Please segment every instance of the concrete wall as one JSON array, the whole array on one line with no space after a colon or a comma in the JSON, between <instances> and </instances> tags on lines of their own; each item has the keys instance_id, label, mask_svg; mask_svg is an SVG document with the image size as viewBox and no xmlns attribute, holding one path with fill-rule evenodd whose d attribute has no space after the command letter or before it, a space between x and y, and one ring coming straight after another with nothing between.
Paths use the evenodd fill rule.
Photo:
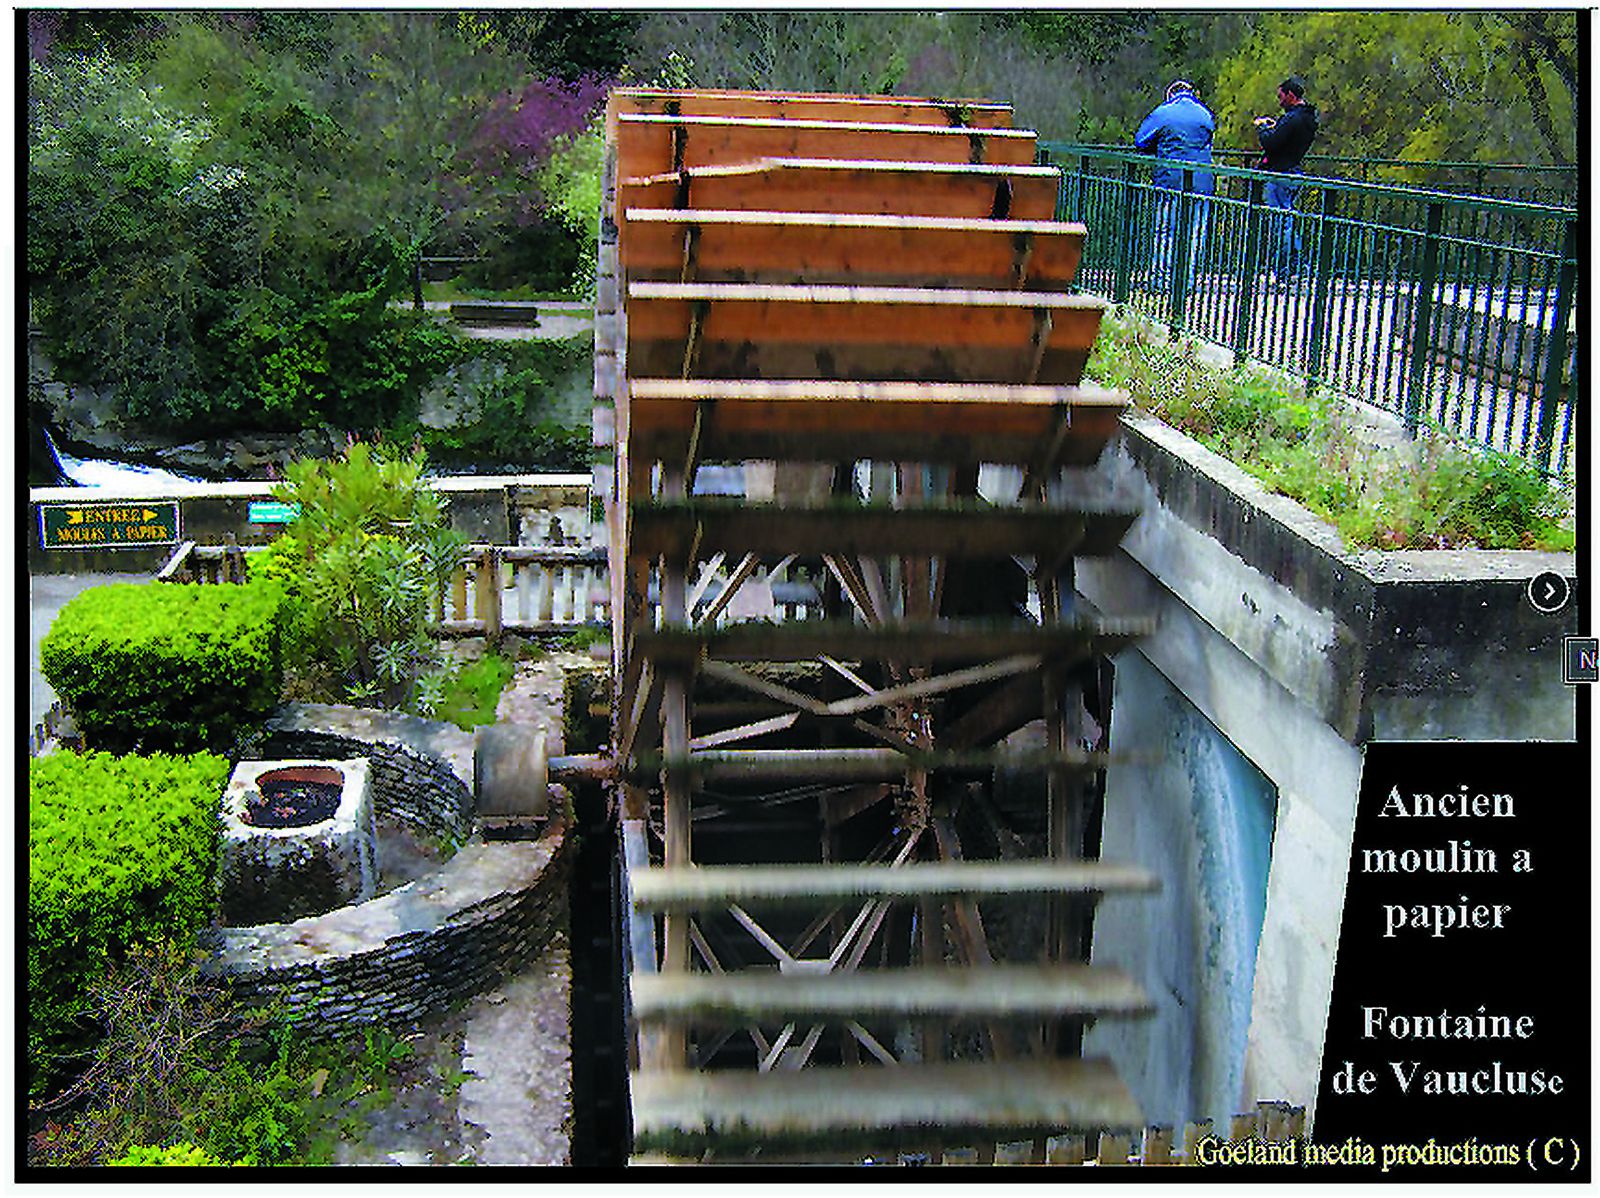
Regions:
<instances>
[{"instance_id":1,"label":"concrete wall","mask_svg":"<svg viewBox=\"0 0 1600 1198\"><path fill-rule=\"evenodd\" d=\"M1237 1109L1250 1023L1252 989L1278 797L1274 786L1177 690L1139 655L1131 654L1117 664L1111 744L1149 747L1109 774L1103 833L1108 857L1162 863L1164 886L1159 896L1104 903L1096 921L1097 960L1134 969L1144 981L1158 1013L1154 1020L1109 1021L1093 1031L1095 1051L1112 1054L1123 1066L1147 1120L1180 1124L1198 1116L1211 1116L1221 1127Z\"/></svg>"},{"instance_id":2,"label":"concrete wall","mask_svg":"<svg viewBox=\"0 0 1600 1198\"><path fill-rule=\"evenodd\" d=\"M1574 579L1571 555L1503 552L1348 552L1333 529L1192 441L1155 421L1132 416L1099 467L1106 483L1140 503L1144 511L1115 557L1078 562L1078 590L1093 606L1113 615L1155 614L1158 632L1116 660L1112 748L1138 758L1108 771L1104 857L1147 864L1167 880L1154 915L1122 916L1110 903L1097 923L1095 954L1134 970L1156 997L1158 1016L1145 1031L1095 1027L1086 1050L1111 1053L1154 1119L1216 1117L1268 1098L1313 1106L1365 744L1375 739L1571 739L1575 733L1575 693L1561 682L1561 639L1577 633L1575 606L1547 617L1525 602L1526 581L1548 568ZM1201 867L1208 837L1231 825L1240 844L1252 843L1265 794L1277 796L1264 889L1248 865L1222 904ZM1206 950L1236 933L1259 903L1264 909L1254 970L1215 967ZM1249 768L1197 769L1208 754L1223 766L1236 754ZM1248 996L1248 1032L1241 1040L1233 1016ZM1145 934L1132 930L1135 917L1154 925Z\"/></svg>"},{"instance_id":3,"label":"concrete wall","mask_svg":"<svg viewBox=\"0 0 1600 1198\"><path fill-rule=\"evenodd\" d=\"M246 1004L283 1004L296 1013L306 1034L329 1039L368 1024L404 1024L486 990L515 973L567 928L570 857L558 828L535 842L472 842L434 873L371 901L287 923L216 929L208 935L211 954L201 967L204 975L225 981L237 999Z\"/></svg>"}]
</instances>

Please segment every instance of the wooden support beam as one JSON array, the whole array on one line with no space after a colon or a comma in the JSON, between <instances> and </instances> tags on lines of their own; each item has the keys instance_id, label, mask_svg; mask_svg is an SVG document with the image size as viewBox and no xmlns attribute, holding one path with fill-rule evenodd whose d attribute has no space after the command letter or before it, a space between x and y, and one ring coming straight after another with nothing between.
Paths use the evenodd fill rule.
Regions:
<instances>
[{"instance_id":1,"label":"wooden support beam","mask_svg":"<svg viewBox=\"0 0 1600 1198\"><path fill-rule=\"evenodd\" d=\"M722 210L760 209L795 212L872 213L964 218L1004 218L1046 221L1054 218L1060 173L1055 167L896 162L891 160L808 159L774 156L732 165L691 168L683 172L644 173L620 179L618 190L619 211L640 207Z\"/></svg>"},{"instance_id":2,"label":"wooden support beam","mask_svg":"<svg viewBox=\"0 0 1600 1198\"><path fill-rule=\"evenodd\" d=\"M692 1150L697 1157L706 1150L738 1153L758 1145L771 1152L786 1144L817 1147L833 1152L852 1143L866 1145L910 1139L937 1127L949 1140L1055 1135L1063 1129L1136 1128L1144 1123L1138 1106L1107 1060L1016 1061L1003 1070L981 1062L905 1065L893 1070L874 1065L758 1075L736 1071L638 1075L632 1088L636 1151Z\"/></svg>"},{"instance_id":3,"label":"wooden support beam","mask_svg":"<svg viewBox=\"0 0 1600 1198\"><path fill-rule=\"evenodd\" d=\"M1030 130L997 129L977 130L927 125L900 125L869 122L615 113L614 124L618 176L628 177L709 166L737 164L779 155L843 159L884 159L921 162L966 162L1009 165L1031 164L1035 158L1036 135Z\"/></svg>"},{"instance_id":4,"label":"wooden support beam","mask_svg":"<svg viewBox=\"0 0 1600 1198\"><path fill-rule=\"evenodd\" d=\"M824 704L811 697L760 677L724 662L706 662L702 668L704 675L739 687L750 692L775 700L804 713L816 716L824 716L830 714Z\"/></svg>"},{"instance_id":5,"label":"wooden support beam","mask_svg":"<svg viewBox=\"0 0 1600 1198\"><path fill-rule=\"evenodd\" d=\"M1058 290L1071 286L1078 267L1085 231L1082 225L1053 222L854 214L689 210L644 207L627 210L621 223L619 257L629 280L723 281L865 285L910 281L922 286Z\"/></svg>"},{"instance_id":6,"label":"wooden support beam","mask_svg":"<svg viewBox=\"0 0 1600 1198\"><path fill-rule=\"evenodd\" d=\"M1077 617L1047 627L1016 619L977 620L944 618L923 623L900 621L867 627L842 621L806 621L777 625L753 623L714 630L652 629L637 636L635 649L652 660L791 661L815 660L824 654L846 662L894 660L972 664L1028 651L1069 665L1095 654L1110 654L1154 630L1154 621L1144 618Z\"/></svg>"},{"instance_id":7,"label":"wooden support beam","mask_svg":"<svg viewBox=\"0 0 1600 1198\"><path fill-rule=\"evenodd\" d=\"M706 591L724 562L727 555L720 552L715 554L711 560L702 566L700 577L686 599L686 610L691 614L697 608Z\"/></svg>"},{"instance_id":8,"label":"wooden support beam","mask_svg":"<svg viewBox=\"0 0 1600 1198\"><path fill-rule=\"evenodd\" d=\"M685 502L634 505L632 554L653 557L668 552L687 557L688 551L771 552L778 545L802 557L835 553L868 557L909 554L939 555L959 559L1029 556L1054 561L1075 546L1077 554L1095 555L1113 550L1138 513L1103 502L1093 509L1064 510L1034 506L1003 507L966 503L945 503L900 511L868 505L791 505L725 503L706 496ZM869 573L863 578L874 607L881 609L875 583Z\"/></svg>"},{"instance_id":9,"label":"wooden support beam","mask_svg":"<svg viewBox=\"0 0 1600 1198\"><path fill-rule=\"evenodd\" d=\"M736 727L691 738L687 745L691 753L724 745L731 744L788 729L794 725L800 716L796 711L784 715L749 723Z\"/></svg>"},{"instance_id":10,"label":"wooden support beam","mask_svg":"<svg viewBox=\"0 0 1600 1198\"><path fill-rule=\"evenodd\" d=\"M1041 661L1038 656L1024 654L985 665L918 680L865 695L836 701L826 704L821 715L845 715L918 698L924 698L980 683L1007 677L1037 669Z\"/></svg>"},{"instance_id":11,"label":"wooden support beam","mask_svg":"<svg viewBox=\"0 0 1600 1198\"><path fill-rule=\"evenodd\" d=\"M711 974L718 976L726 976L726 972L695 921L691 920L689 924L689 935L692 945L702 958ZM753 1021L747 1028L759 1053L765 1054L770 1051L770 1045L760 1028Z\"/></svg>"},{"instance_id":12,"label":"wooden support beam","mask_svg":"<svg viewBox=\"0 0 1600 1198\"><path fill-rule=\"evenodd\" d=\"M869 694L873 693L877 688L860 677L857 673L828 655L823 654L817 659L822 663L863 692Z\"/></svg>"},{"instance_id":13,"label":"wooden support beam","mask_svg":"<svg viewBox=\"0 0 1600 1198\"><path fill-rule=\"evenodd\" d=\"M1159 879L1143 869L1101 861L1026 860L1006 862L918 863L895 867L879 865L810 865L699 866L691 870L651 869L634 878L633 897L636 906L648 910L701 910L735 904L803 905L853 900L912 900L928 897L1034 897L1055 893L1101 894L1152 893L1160 889Z\"/></svg>"},{"instance_id":14,"label":"wooden support beam","mask_svg":"<svg viewBox=\"0 0 1600 1198\"><path fill-rule=\"evenodd\" d=\"M1065 293L894 287L795 285L725 282L691 283L635 281L628 284L628 363L639 376L703 376L709 378L866 379L914 378L937 370L945 381L1077 385L1099 328L1104 301ZM1049 314L1048 329L1036 316L1040 310Z\"/></svg>"},{"instance_id":15,"label":"wooden support beam","mask_svg":"<svg viewBox=\"0 0 1600 1198\"><path fill-rule=\"evenodd\" d=\"M1043 447L1061 439L1056 451L1063 466L1089 466L1116 432L1126 395L1090 386L959 383L936 384L815 379L678 379L636 378L629 384L632 410L628 431L632 453L664 459L685 454L696 413L705 402L715 404L715 419L700 426L699 453L707 459L842 460L925 460L973 466L984 461L1036 465Z\"/></svg>"},{"instance_id":16,"label":"wooden support beam","mask_svg":"<svg viewBox=\"0 0 1600 1198\"><path fill-rule=\"evenodd\" d=\"M1011 126L1012 106L988 101L882 96L851 96L820 93L710 89L672 90L640 87L614 89L608 99L608 117L629 114L708 116L786 120L806 119L952 127L1006 128Z\"/></svg>"},{"instance_id":17,"label":"wooden support beam","mask_svg":"<svg viewBox=\"0 0 1600 1198\"><path fill-rule=\"evenodd\" d=\"M712 627L719 615L731 602L738 590L753 572L759 563L759 556L753 552L744 555L739 564L730 576L727 584L706 610L692 620L695 627Z\"/></svg>"},{"instance_id":18,"label":"wooden support beam","mask_svg":"<svg viewBox=\"0 0 1600 1198\"><path fill-rule=\"evenodd\" d=\"M867 589L866 583L853 562L835 555L824 555L823 560L826 568L838 579L846 594L868 625L880 625L884 623L884 615Z\"/></svg>"},{"instance_id":19,"label":"wooden support beam","mask_svg":"<svg viewBox=\"0 0 1600 1198\"><path fill-rule=\"evenodd\" d=\"M941 963L935 965L778 974L770 969L652 977L639 986L635 1011L642 1025L701 1020L708 1026L732 1023L860 1019L908 1019L937 1016L966 1020L1022 1020L1065 1016L1128 1019L1149 1013L1154 1007L1145 989L1122 969L1084 965L994 964L980 968Z\"/></svg>"}]
</instances>

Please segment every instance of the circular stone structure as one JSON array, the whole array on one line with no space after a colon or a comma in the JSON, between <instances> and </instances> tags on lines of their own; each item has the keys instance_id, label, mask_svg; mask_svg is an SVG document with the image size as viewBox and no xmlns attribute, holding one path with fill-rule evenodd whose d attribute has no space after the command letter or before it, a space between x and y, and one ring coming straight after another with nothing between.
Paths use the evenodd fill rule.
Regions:
<instances>
[{"instance_id":1,"label":"circular stone structure","mask_svg":"<svg viewBox=\"0 0 1600 1198\"><path fill-rule=\"evenodd\" d=\"M378 869L374 815L367 758L336 760L244 761L235 768L222 799L222 846L219 879L222 920L227 924L242 925L285 921L318 914L373 897L377 887Z\"/></svg>"}]
</instances>

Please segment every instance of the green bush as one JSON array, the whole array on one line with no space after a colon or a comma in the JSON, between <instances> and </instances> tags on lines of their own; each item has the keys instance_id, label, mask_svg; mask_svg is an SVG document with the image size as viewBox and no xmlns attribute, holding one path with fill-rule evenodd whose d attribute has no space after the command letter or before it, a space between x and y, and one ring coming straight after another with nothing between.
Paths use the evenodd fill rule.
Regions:
<instances>
[{"instance_id":1,"label":"green bush","mask_svg":"<svg viewBox=\"0 0 1600 1198\"><path fill-rule=\"evenodd\" d=\"M445 680L440 701L427 713L433 718L450 722L464 730L495 722L500 695L515 673L515 663L491 651L480 659L465 666Z\"/></svg>"},{"instance_id":2,"label":"green bush","mask_svg":"<svg viewBox=\"0 0 1600 1198\"><path fill-rule=\"evenodd\" d=\"M41 669L54 690L68 704L90 747L116 752L228 751L240 731L263 717L278 703L283 680L278 618L283 590L268 583L248 586L150 583L94 587L73 598L62 610L40 647Z\"/></svg>"},{"instance_id":3,"label":"green bush","mask_svg":"<svg viewBox=\"0 0 1600 1198\"><path fill-rule=\"evenodd\" d=\"M260 1165L333 1163L339 1140L361 1136L369 1113L393 1106L402 1074L415 1081L412 1044L372 1025L334 1043L312 1042L283 1014L241 1010L224 984L198 976L196 955L165 941L132 949L122 963L91 985L86 1005L102 1032L88 1065L62 1095L32 1105L36 1123L28 1143L28 1164L66 1167L117 1164Z\"/></svg>"},{"instance_id":4,"label":"green bush","mask_svg":"<svg viewBox=\"0 0 1600 1198\"><path fill-rule=\"evenodd\" d=\"M477 416L472 420L440 428L411 423L396 426L393 440L420 438L431 462L445 469L498 470L506 472L588 470L592 456L590 418L593 384L592 336L583 335L562 340L472 341L463 350L461 360L484 363L487 377L476 389Z\"/></svg>"},{"instance_id":5,"label":"green bush","mask_svg":"<svg viewBox=\"0 0 1600 1198\"><path fill-rule=\"evenodd\" d=\"M107 1162L113 1166L188 1166L211 1167L223 1166L230 1163L214 1157L204 1149L188 1143L178 1143L163 1147L134 1145L121 1158Z\"/></svg>"},{"instance_id":6,"label":"green bush","mask_svg":"<svg viewBox=\"0 0 1600 1198\"><path fill-rule=\"evenodd\" d=\"M285 482L274 489L275 497L300 506L292 537L280 537L263 569L288 583L290 627L297 671L332 700L400 709L437 695L441 679L431 613L459 562L465 538L448 527L440 494L421 483L426 458L420 448L408 454L354 441L340 461L304 460L290 464Z\"/></svg>"},{"instance_id":7,"label":"green bush","mask_svg":"<svg viewBox=\"0 0 1600 1198\"><path fill-rule=\"evenodd\" d=\"M84 1017L88 989L136 945L169 940L188 945L214 911L220 798L229 770L228 761L215 755L122 757L95 752L51 754L29 762L28 1001L30 1091L43 1091L59 1077L68 1059L88 1046L95 1030Z\"/></svg>"}]
</instances>

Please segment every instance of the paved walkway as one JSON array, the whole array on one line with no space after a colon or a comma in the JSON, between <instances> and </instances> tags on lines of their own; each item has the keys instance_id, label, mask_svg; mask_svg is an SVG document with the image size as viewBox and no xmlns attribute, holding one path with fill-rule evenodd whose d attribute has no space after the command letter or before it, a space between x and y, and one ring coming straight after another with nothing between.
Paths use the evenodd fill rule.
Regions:
<instances>
[{"instance_id":1,"label":"paved walkway","mask_svg":"<svg viewBox=\"0 0 1600 1198\"><path fill-rule=\"evenodd\" d=\"M428 1020L414 1040L415 1056L404 1066L391 1103L371 1116L361 1141L342 1145L339 1164L474 1164L484 1166L560 1165L569 1163L572 1129L570 1013L571 977L570 950L565 938L559 938L526 963L526 968L456 1011ZM503 692L497 713L500 721L546 728L550 753L560 753L565 661L584 659L581 654L553 653L517 665L515 676Z\"/></svg>"}]
</instances>

